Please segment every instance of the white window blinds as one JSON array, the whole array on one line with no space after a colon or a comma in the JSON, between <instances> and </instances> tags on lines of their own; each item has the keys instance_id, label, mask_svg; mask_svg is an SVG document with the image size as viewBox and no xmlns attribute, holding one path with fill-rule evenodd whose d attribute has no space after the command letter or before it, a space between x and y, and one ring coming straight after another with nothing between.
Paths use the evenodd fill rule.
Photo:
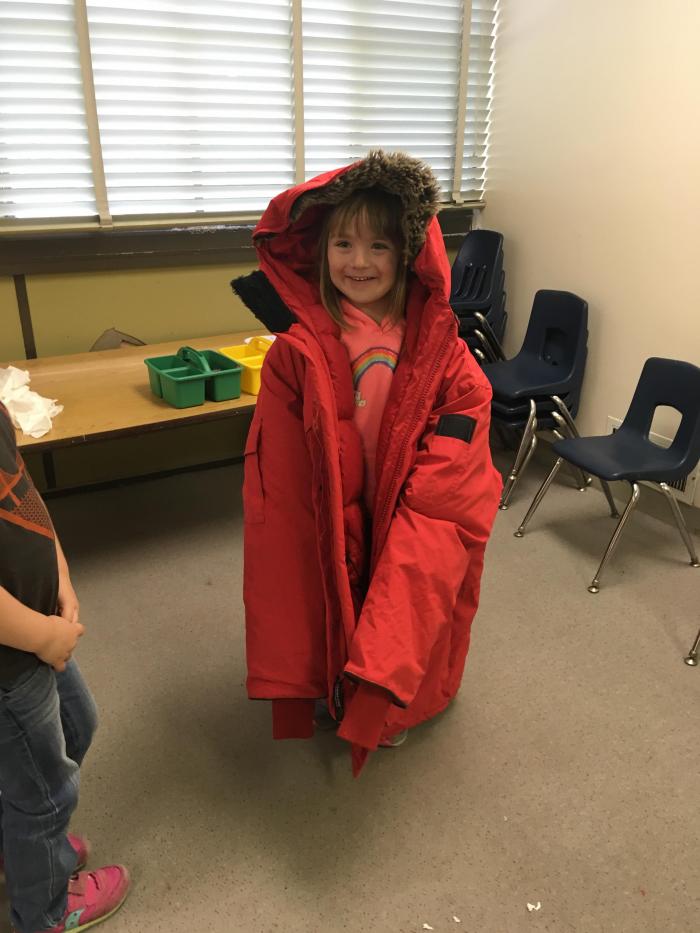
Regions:
<instances>
[{"instance_id":1,"label":"white window blinds","mask_svg":"<svg viewBox=\"0 0 700 933\"><path fill-rule=\"evenodd\" d=\"M445 190L451 189L454 163L462 23L463 0L438 0L428 3L417 0L305 0L303 7L304 65L304 107L307 177L311 177L326 168L355 161L373 147L405 151L430 163Z\"/></svg>"},{"instance_id":2,"label":"white window blinds","mask_svg":"<svg viewBox=\"0 0 700 933\"><path fill-rule=\"evenodd\" d=\"M195 4L182 0L87 0L95 89L107 187L112 215L174 214L251 212L260 209L273 192L294 182L290 21L288 0L204 0Z\"/></svg>"},{"instance_id":3,"label":"white window blinds","mask_svg":"<svg viewBox=\"0 0 700 933\"><path fill-rule=\"evenodd\" d=\"M493 65L494 36L496 25L496 0L471 0L471 8L464 144L461 177L461 195L466 202L483 198L486 170L487 140L490 120L490 108Z\"/></svg>"},{"instance_id":4,"label":"white window blinds","mask_svg":"<svg viewBox=\"0 0 700 933\"><path fill-rule=\"evenodd\" d=\"M443 186L445 200L479 200L483 194L496 0L197 0L0 0L0 219L15 224L26 219L91 218L127 224L137 219L235 217L258 213L274 194L304 177L359 159L371 148L401 149L430 163ZM83 71L93 78L95 97L83 90L75 9L88 20L81 44Z\"/></svg>"},{"instance_id":5,"label":"white window blinds","mask_svg":"<svg viewBox=\"0 0 700 933\"><path fill-rule=\"evenodd\" d=\"M84 107L81 71L72 0L0 0L0 217L21 219L93 217L97 212L93 189L91 161Z\"/></svg>"}]
</instances>

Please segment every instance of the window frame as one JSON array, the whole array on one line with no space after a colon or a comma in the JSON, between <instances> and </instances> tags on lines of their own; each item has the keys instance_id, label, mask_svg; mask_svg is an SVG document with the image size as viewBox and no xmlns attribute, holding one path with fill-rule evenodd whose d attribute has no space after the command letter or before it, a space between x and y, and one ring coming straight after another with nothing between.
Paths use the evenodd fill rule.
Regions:
<instances>
[{"instance_id":1,"label":"window frame","mask_svg":"<svg viewBox=\"0 0 700 933\"><path fill-rule=\"evenodd\" d=\"M255 261L250 235L259 217L258 213L219 213L112 216L107 200L92 70L92 62L86 0L74 0L76 35L80 54L95 194L98 211L93 217L73 218L0 218L0 275L102 269L129 268L168 265ZM440 219L447 241L464 235L470 228L474 212L486 206L484 200L463 200L457 179L464 165L464 129L467 116L466 99L474 0L461 0L463 11L458 116L454 146L455 164L453 191L444 191L445 199L440 208ZM299 120L299 109L303 110L303 51L301 47L301 20L304 0L289 0L292 20L293 63L302 62L293 72L293 98L297 110L296 153L298 182L304 178L304 152L303 117ZM488 0L494 4L496 30L498 19L498 0ZM488 135L489 120L484 125Z\"/></svg>"},{"instance_id":2,"label":"window frame","mask_svg":"<svg viewBox=\"0 0 700 933\"><path fill-rule=\"evenodd\" d=\"M117 229L26 233L17 231L0 235L0 276L66 273L207 265L257 264L256 252L252 244L252 232L256 223L238 223L168 227L162 229L122 230ZM447 246L457 246L472 227L473 207L446 205L437 215Z\"/></svg>"}]
</instances>

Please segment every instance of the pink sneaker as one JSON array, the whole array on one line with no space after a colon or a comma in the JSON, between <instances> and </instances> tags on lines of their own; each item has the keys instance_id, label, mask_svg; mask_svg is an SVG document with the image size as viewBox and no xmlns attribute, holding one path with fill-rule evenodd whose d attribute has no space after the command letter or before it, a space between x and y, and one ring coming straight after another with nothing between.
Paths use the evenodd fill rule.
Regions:
<instances>
[{"instance_id":1,"label":"pink sneaker","mask_svg":"<svg viewBox=\"0 0 700 933\"><path fill-rule=\"evenodd\" d=\"M89 841L84 837L76 835L71 833L67 833L68 840L77 854L78 860L75 871L79 871L86 866L89 856L91 848ZM4 858L0 854L0 872L4 872Z\"/></svg>"},{"instance_id":2,"label":"pink sneaker","mask_svg":"<svg viewBox=\"0 0 700 933\"><path fill-rule=\"evenodd\" d=\"M127 869L122 866L109 866L90 872L81 872L73 876L68 886L68 901L66 913L59 924L41 933L79 933L109 918L121 907L127 896L131 884Z\"/></svg>"}]
</instances>

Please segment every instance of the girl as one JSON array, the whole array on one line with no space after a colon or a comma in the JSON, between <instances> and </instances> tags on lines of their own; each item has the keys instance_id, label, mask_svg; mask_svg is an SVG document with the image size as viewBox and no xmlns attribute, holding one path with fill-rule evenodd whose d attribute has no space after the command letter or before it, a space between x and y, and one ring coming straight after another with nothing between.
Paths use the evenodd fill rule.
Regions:
<instances>
[{"instance_id":1,"label":"girl","mask_svg":"<svg viewBox=\"0 0 700 933\"><path fill-rule=\"evenodd\" d=\"M428 167L404 155L377 152L357 164L322 175L273 199L253 234L262 271L235 282L233 287L278 338L266 357L260 394L245 449L245 599L249 697L272 700L274 737L311 737L315 699L326 698L342 737L352 744L354 774L358 774L370 750L444 710L460 686L478 594L485 549L502 488L488 448L491 390L459 336L449 303L450 269L436 216L439 188Z\"/></svg>"},{"instance_id":2,"label":"girl","mask_svg":"<svg viewBox=\"0 0 700 933\"><path fill-rule=\"evenodd\" d=\"M33 484L17 448L14 430L8 411L0 403L0 872L4 872L14 932L27 933L74 931L78 933L110 917L126 898L130 885L127 869L117 865L84 871L90 848L85 838L67 832L68 823L77 805L81 763L89 748L96 725L95 704L72 655L84 630L79 621L79 603L71 582L68 565L45 506Z\"/></svg>"}]
</instances>

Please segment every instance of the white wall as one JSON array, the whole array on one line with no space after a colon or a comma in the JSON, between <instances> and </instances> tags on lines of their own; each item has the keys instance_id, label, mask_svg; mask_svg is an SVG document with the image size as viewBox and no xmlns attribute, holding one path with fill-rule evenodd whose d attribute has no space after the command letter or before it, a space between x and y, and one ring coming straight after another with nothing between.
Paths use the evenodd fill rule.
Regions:
<instances>
[{"instance_id":1,"label":"white wall","mask_svg":"<svg viewBox=\"0 0 700 933\"><path fill-rule=\"evenodd\" d=\"M606 433L606 415L624 415L644 360L653 354L700 362L700 2L685 0L501 0L487 204L478 225L504 232L509 321L507 351L513 352L520 346L535 290L544 286L576 292L589 301L589 356L579 426L585 433Z\"/></svg>"}]
</instances>

